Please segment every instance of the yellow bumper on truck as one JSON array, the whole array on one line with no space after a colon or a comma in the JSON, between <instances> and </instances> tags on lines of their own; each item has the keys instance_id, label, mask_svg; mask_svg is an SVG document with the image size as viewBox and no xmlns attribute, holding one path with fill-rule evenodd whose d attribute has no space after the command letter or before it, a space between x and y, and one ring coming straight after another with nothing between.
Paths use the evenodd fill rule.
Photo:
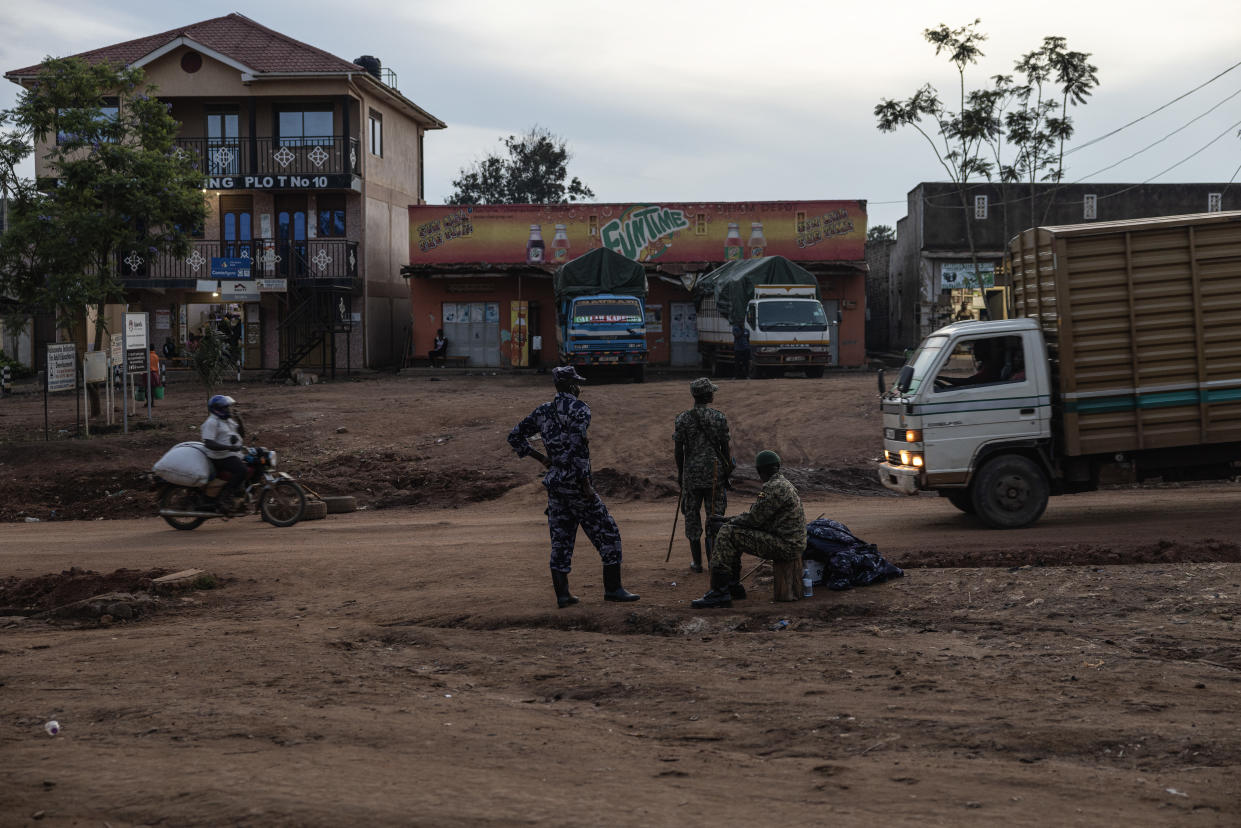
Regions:
<instances>
[{"instance_id":1,"label":"yellow bumper on truck","mask_svg":"<svg viewBox=\"0 0 1241 828\"><path fill-rule=\"evenodd\" d=\"M879 465L878 473L879 481L887 488L902 494L911 495L917 494L922 488L922 472L912 467L893 464L885 461Z\"/></svg>"}]
</instances>

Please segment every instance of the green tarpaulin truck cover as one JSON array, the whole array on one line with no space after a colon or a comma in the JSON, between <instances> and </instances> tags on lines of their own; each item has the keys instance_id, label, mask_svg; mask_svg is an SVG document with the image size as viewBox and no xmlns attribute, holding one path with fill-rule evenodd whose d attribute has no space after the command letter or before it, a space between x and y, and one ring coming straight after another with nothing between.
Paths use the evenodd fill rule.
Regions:
<instances>
[{"instance_id":1,"label":"green tarpaulin truck cover","mask_svg":"<svg viewBox=\"0 0 1241 828\"><path fill-rule=\"evenodd\" d=\"M731 261L697 279L694 284L694 293L699 296L713 295L719 313L727 318L732 326L743 322L748 301L753 297L755 285L814 285L818 297L818 283L814 275L804 268L780 255L744 261Z\"/></svg>"},{"instance_id":2,"label":"green tarpaulin truck cover","mask_svg":"<svg viewBox=\"0 0 1241 828\"><path fill-rule=\"evenodd\" d=\"M554 290L557 300L571 297L601 293L635 296L645 301L647 290L647 281L644 266L607 248L597 248L560 266L554 274Z\"/></svg>"}]
</instances>

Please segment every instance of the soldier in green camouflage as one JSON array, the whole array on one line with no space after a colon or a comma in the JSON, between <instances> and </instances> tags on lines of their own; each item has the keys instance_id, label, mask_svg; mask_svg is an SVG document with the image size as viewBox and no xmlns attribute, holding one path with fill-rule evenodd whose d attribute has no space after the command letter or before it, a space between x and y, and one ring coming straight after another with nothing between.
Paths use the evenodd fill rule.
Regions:
<instances>
[{"instance_id":1,"label":"soldier in green camouflage","mask_svg":"<svg viewBox=\"0 0 1241 828\"><path fill-rule=\"evenodd\" d=\"M728 477L733 470L728 422L724 413L709 406L718 387L705 376L691 382L690 389L695 402L693 408L682 412L675 418L674 435L674 450L681 490L680 508L684 518L684 529L691 548L691 571L703 572L701 539L703 528L700 511L705 503L708 515L724 515L727 506L726 487Z\"/></svg>"},{"instance_id":2,"label":"soldier in green camouflage","mask_svg":"<svg viewBox=\"0 0 1241 828\"><path fill-rule=\"evenodd\" d=\"M797 490L780 472L780 458L774 451L764 450L756 456L756 468L763 485L756 502L748 511L730 518L720 529L715 539L711 560L711 588L703 597L692 602L694 608L731 607L733 598L745 598L745 593L739 582L740 554L745 552L770 560L788 560L804 554L806 544L806 526L803 508Z\"/></svg>"}]
</instances>

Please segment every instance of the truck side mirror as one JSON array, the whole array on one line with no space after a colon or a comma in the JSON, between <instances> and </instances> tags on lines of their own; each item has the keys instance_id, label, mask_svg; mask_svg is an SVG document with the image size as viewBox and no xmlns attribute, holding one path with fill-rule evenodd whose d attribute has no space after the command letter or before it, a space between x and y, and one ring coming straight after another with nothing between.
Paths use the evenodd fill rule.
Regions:
<instances>
[{"instance_id":1,"label":"truck side mirror","mask_svg":"<svg viewBox=\"0 0 1241 828\"><path fill-rule=\"evenodd\" d=\"M914 370L912 365L904 365L901 370L894 386L895 390L903 393L908 391L913 377Z\"/></svg>"}]
</instances>

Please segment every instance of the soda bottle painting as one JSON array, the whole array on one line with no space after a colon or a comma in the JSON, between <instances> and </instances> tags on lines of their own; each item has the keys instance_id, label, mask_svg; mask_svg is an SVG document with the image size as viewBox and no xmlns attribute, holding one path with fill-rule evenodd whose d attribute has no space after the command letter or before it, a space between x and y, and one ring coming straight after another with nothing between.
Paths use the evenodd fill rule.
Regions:
<instances>
[{"instance_id":1,"label":"soda bottle painting","mask_svg":"<svg viewBox=\"0 0 1241 828\"><path fill-rule=\"evenodd\" d=\"M527 262L531 264L542 264L545 260L545 246L541 231L541 225L537 224L530 225L530 236L527 245Z\"/></svg>"},{"instance_id":2,"label":"soda bottle painting","mask_svg":"<svg viewBox=\"0 0 1241 828\"><path fill-rule=\"evenodd\" d=\"M731 221L728 225L728 229L725 242L725 261L740 260L743 258L744 252L738 224Z\"/></svg>"},{"instance_id":3,"label":"soda bottle painting","mask_svg":"<svg viewBox=\"0 0 1241 828\"><path fill-rule=\"evenodd\" d=\"M556 224L552 244L554 261L559 264L569 260L569 253L570 243L567 237L566 228L565 224Z\"/></svg>"},{"instance_id":4,"label":"soda bottle painting","mask_svg":"<svg viewBox=\"0 0 1241 828\"><path fill-rule=\"evenodd\" d=\"M751 222L751 235L749 241L749 256L751 259L762 258L765 254L766 240L764 235L762 222Z\"/></svg>"}]
</instances>

